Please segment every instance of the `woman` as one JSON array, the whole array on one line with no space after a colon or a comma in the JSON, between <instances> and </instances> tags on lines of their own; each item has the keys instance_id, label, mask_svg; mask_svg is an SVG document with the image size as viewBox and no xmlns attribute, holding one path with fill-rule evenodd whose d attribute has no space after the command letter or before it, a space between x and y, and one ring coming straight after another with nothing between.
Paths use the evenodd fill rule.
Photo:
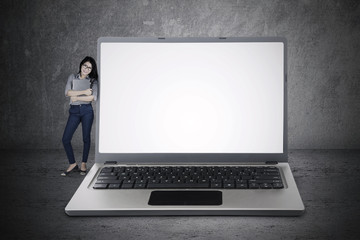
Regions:
<instances>
[{"instance_id":1,"label":"woman","mask_svg":"<svg viewBox=\"0 0 360 240\"><path fill-rule=\"evenodd\" d=\"M87 56L81 61L78 74L71 74L68 79L65 90L65 95L70 98L70 102L69 117L64 132L62 140L69 163L69 168L60 175L65 176L72 172L77 172L80 170L80 174L85 175L86 173L86 163L87 161L91 143L90 135L94 116L93 109L91 103L92 101L96 101L97 97L97 82L98 78L96 62L92 57ZM84 142L82 161L80 169L79 168L75 161L75 159L71 142L72 136L81 122L82 126L83 144ZM72 90L72 86L73 80L82 80L89 83L90 88L82 91L78 91Z\"/></svg>"}]
</instances>

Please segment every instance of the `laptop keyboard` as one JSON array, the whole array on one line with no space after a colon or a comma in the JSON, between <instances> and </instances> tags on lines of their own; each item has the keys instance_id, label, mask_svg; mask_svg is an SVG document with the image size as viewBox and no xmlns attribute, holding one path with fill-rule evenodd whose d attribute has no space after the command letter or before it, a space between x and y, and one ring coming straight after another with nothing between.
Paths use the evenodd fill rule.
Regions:
<instances>
[{"instance_id":1,"label":"laptop keyboard","mask_svg":"<svg viewBox=\"0 0 360 240\"><path fill-rule=\"evenodd\" d=\"M278 167L226 167L208 166L174 167L170 166L168 167L104 167L100 172L93 187L95 189L280 189L284 188Z\"/></svg>"}]
</instances>

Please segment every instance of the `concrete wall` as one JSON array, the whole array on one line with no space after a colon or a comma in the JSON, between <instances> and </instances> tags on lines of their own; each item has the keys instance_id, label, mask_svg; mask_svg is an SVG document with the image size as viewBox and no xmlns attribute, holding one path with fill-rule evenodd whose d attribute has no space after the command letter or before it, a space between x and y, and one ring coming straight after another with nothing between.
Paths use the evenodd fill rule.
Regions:
<instances>
[{"instance_id":1,"label":"concrete wall","mask_svg":"<svg viewBox=\"0 0 360 240\"><path fill-rule=\"evenodd\" d=\"M289 148L360 148L360 10L359 1L313 1L309 0L295 1L271 1L201 0L197 1L185 0L162 1L158 0L99 1L95 0L63 1L31 0L33 1L4 0L0 1L0 90L0 148L62 148L61 138L67 119L68 102L64 95L64 87L69 74L77 72L79 63L85 55L96 57L96 41L99 36L168 37L271 36L283 36L288 39L289 113ZM75 149L81 147L81 128L73 140Z\"/></svg>"}]
</instances>

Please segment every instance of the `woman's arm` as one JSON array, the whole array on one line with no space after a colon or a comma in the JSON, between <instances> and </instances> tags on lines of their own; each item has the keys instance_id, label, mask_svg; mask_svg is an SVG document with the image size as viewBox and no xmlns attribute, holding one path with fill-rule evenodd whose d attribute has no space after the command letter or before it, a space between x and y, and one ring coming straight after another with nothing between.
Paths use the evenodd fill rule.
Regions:
<instances>
[{"instance_id":1,"label":"woman's arm","mask_svg":"<svg viewBox=\"0 0 360 240\"><path fill-rule=\"evenodd\" d=\"M90 102L94 100L94 96L92 95L88 96L72 96L71 99L72 102L81 101Z\"/></svg>"},{"instance_id":2,"label":"woman's arm","mask_svg":"<svg viewBox=\"0 0 360 240\"><path fill-rule=\"evenodd\" d=\"M92 93L91 89L87 89L87 90L80 91L70 90L67 92L67 96L72 97L83 95L84 95L88 96L92 94Z\"/></svg>"},{"instance_id":3,"label":"woman's arm","mask_svg":"<svg viewBox=\"0 0 360 240\"><path fill-rule=\"evenodd\" d=\"M73 102L80 101L90 102L94 100L94 96L90 94L92 94L92 90L90 89L85 89L87 90L79 91L69 90L67 93L67 95L71 97L71 101ZM85 96L78 96L80 95L87 95Z\"/></svg>"}]
</instances>

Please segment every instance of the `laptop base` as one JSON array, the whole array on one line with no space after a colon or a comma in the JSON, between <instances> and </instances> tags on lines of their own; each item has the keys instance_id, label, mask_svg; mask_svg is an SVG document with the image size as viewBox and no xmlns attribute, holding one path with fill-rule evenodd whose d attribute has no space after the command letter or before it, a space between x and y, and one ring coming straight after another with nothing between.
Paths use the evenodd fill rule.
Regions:
<instances>
[{"instance_id":1,"label":"laptop base","mask_svg":"<svg viewBox=\"0 0 360 240\"><path fill-rule=\"evenodd\" d=\"M222 205L196 205L182 205L176 204L172 205L166 204L162 205L149 205L150 195L157 190L149 189L143 189L139 190L133 189L105 189L101 190L92 188L99 172L103 164L96 163L91 169L68 204L65 209L66 214L70 216L129 216L162 215L239 215L284 216L294 216L301 215L305 209L300 196L288 163L280 163L276 165L281 171L282 177L285 184L285 189L236 189L210 190L210 192L220 192L222 195ZM209 189L199 190L185 189L184 191L197 191L205 191L209 192ZM172 193L174 190L160 190L163 192L167 191ZM156 201L159 204L159 200Z\"/></svg>"}]
</instances>

